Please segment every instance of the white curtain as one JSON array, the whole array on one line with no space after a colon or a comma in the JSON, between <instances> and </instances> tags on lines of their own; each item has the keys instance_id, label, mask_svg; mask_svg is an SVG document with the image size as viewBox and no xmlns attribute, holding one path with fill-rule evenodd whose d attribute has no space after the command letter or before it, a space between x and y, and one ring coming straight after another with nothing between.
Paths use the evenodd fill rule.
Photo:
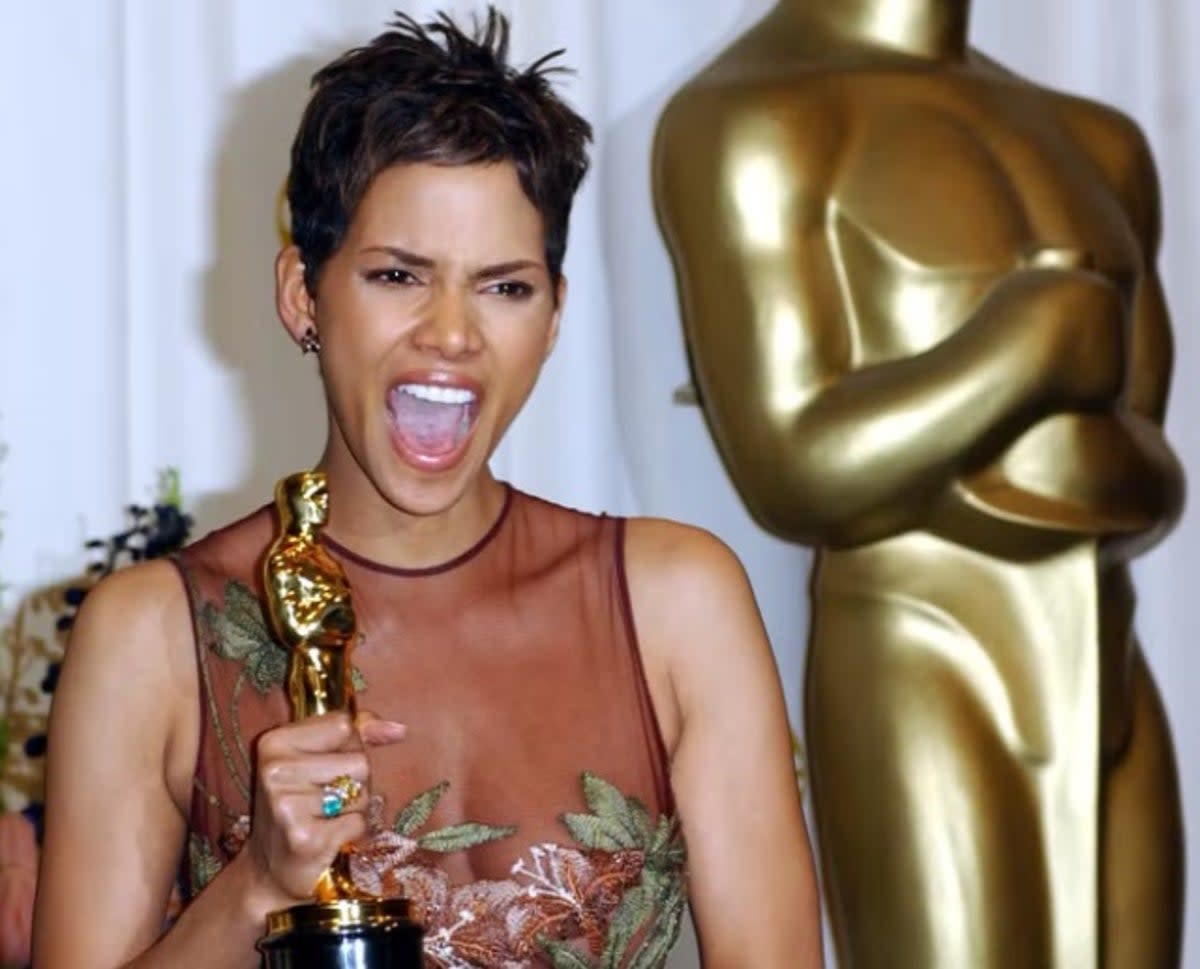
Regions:
<instances>
[{"instance_id":1,"label":"white curtain","mask_svg":"<svg viewBox=\"0 0 1200 969\"><path fill-rule=\"evenodd\" d=\"M0 38L0 212L0 438L10 449L0 468L0 575L9 609L26 590L79 571L82 541L118 528L123 504L149 499L158 468L177 466L200 533L265 501L277 476L313 461L322 442L323 410L312 365L296 353L274 321L271 288L275 201L310 73L332 54L374 35L395 6L417 15L478 10L479 3L358 0L83 0L70 4L10 3ZM666 515L705 525L733 545L746 562L775 644L794 716L798 716L806 611L807 553L764 536L749 520L726 480L696 409L672 404L672 391L687 379L669 264L653 220L648 183L649 142L655 121L668 96L715 51L771 5L769 0L509 0L498 5L514 16L518 60L564 45L577 72L566 93L597 124L596 164L577 207L567 265L571 291L561 342L536 394L496 460L496 469L519 485L581 508ZM1039 81L1116 104L1140 120L1154 145L1164 185L1166 234L1161 263L1177 327L1177 374L1169 430L1195 484L1200 481L1200 438L1187 417L1200 405L1200 345L1191 318L1200 298L1200 283L1190 261L1200 242L1200 196L1188 166L1200 157L1200 12L1193 0L975 0L974 40L982 49ZM1200 561L1200 532L1191 517L1139 567L1140 627L1172 717L1194 835L1200 818L1200 656L1189 643L1200 622L1193 569ZM1186 965L1200 969L1200 906L1192 903ZM1192 898L1200 897L1200 836L1189 845ZM676 965L695 965L685 950Z\"/></svg>"}]
</instances>

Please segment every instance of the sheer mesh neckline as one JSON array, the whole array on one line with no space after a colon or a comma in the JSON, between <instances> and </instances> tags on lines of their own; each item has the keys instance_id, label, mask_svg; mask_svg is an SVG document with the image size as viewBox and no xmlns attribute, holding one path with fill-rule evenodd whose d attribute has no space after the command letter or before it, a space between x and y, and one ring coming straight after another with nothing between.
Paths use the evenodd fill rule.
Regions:
<instances>
[{"instance_id":1,"label":"sheer mesh neckline","mask_svg":"<svg viewBox=\"0 0 1200 969\"><path fill-rule=\"evenodd\" d=\"M479 540L463 552L442 563L418 568L409 568L386 565L355 552L326 535L321 536L322 543L341 557L362 567L382 574L406 577L417 577L437 575L461 566L479 555L492 541L500 531L507 518L513 501L514 489L509 483L503 481L504 497L500 511L492 524Z\"/></svg>"}]
</instances>

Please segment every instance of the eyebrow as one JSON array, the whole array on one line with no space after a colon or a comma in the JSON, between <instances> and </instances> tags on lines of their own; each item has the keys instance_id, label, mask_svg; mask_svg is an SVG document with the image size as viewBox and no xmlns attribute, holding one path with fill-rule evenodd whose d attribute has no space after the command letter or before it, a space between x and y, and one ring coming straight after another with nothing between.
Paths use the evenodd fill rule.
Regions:
<instances>
[{"instance_id":1,"label":"eyebrow","mask_svg":"<svg viewBox=\"0 0 1200 969\"><path fill-rule=\"evenodd\" d=\"M492 279L513 274L522 270L543 268L543 264L533 260L515 260L486 267L475 273L475 277L481 280Z\"/></svg>"},{"instance_id":2,"label":"eyebrow","mask_svg":"<svg viewBox=\"0 0 1200 969\"><path fill-rule=\"evenodd\" d=\"M428 257L422 256L399 247L391 246L372 246L363 248L363 252L387 254L402 264L419 268L433 268L435 264L434 260Z\"/></svg>"},{"instance_id":3,"label":"eyebrow","mask_svg":"<svg viewBox=\"0 0 1200 969\"><path fill-rule=\"evenodd\" d=\"M472 275L479 280L493 279L509 275L523 270L544 268L544 264L539 261L527 259L518 259L483 267ZM435 268L436 264L435 260L396 246L373 246L364 248L363 252L373 252L389 255L403 265L425 269Z\"/></svg>"}]
</instances>

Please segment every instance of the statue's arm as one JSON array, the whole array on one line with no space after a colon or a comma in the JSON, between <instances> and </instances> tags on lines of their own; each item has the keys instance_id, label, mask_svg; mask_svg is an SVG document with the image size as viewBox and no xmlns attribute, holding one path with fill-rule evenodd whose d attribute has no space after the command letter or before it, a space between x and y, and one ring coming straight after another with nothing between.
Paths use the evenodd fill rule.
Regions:
<instances>
[{"instance_id":1,"label":"statue's arm","mask_svg":"<svg viewBox=\"0 0 1200 969\"><path fill-rule=\"evenodd\" d=\"M267 615L272 619L274 631L289 646L295 646L297 641L305 639L312 624L302 604L303 598L300 594L299 581L295 569L287 562L275 563L271 571L269 580L264 583Z\"/></svg>"},{"instance_id":2,"label":"statue's arm","mask_svg":"<svg viewBox=\"0 0 1200 969\"><path fill-rule=\"evenodd\" d=\"M1141 128L1132 119L1103 105L1068 99L1065 116L1123 206L1139 246L1141 259L1133 297L1129 338L1130 362L1123 398L1130 412L1155 426L1151 433L1161 435L1169 396L1174 357L1174 343L1168 306L1157 266L1162 234L1162 203L1159 179L1150 146ZM1161 473L1173 477L1173 490L1178 496L1178 503L1161 528L1127 546L1127 557L1140 552L1166 533L1181 511L1185 488L1183 467L1176 461L1167 460L1160 462Z\"/></svg>"},{"instance_id":3,"label":"statue's arm","mask_svg":"<svg viewBox=\"0 0 1200 969\"><path fill-rule=\"evenodd\" d=\"M1167 303L1157 266L1161 237L1162 215L1159 181L1149 146L1142 132L1132 122L1128 122L1122 138L1125 160L1111 176L1115 187L1129 214L1131 224L1140 242L1143 261L1134 299L1131 340L1132 354L1126 400L1132 409L1161 426L1165 417L1174 355L1174 346Z\"/></svg>"},{"instance_id":4,"label":"statue's arm","mask_svg":"<svg viewBox=\"0 0 1200 969\"><path fill-rule=\"evenodd\" d=\"M796 540L835 545L856 544L921 526L964 471L986 464L1040 417L1057 410L1108 407L1119 388L1120 368L1119 328L1096 323L1121 312L1116 291L1088 273L1026 271L1003 281L954 335L923 354L867 367L858 360L842 273L827 237L842 136L835 112L815 110L806 117L739 105L730 97L685 94L670 106L659 127L654 173L660 220L673 256L694 372L718 446L749 509L770 530Z\"/></svg>"}]
</instances>

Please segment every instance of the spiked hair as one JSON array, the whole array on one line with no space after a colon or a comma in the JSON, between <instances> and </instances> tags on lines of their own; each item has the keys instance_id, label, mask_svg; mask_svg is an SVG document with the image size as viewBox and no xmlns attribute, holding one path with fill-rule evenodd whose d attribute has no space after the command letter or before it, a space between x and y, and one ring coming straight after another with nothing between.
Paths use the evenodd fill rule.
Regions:
<instances>
[{"instance_id":1,"label":"spiked hair","mask_svg":"<svg viewBox=\"0 0 1200 969\"><path fill-rule=\"evenodd\" d=\"M573 197L587 170L591 126L554 93L549 77L566 69L553 63L563 51L551 52L522 70L508 65L509 22L492 6L468 35L444 13L425 25L398 11L388 29L365 46L351 50L314 74L311 94L292 147L287 190L293 239L299 247L309 290L314 293L322 266L341 244L355 212L372 179L385 168L405 162L456 165L509 161L514 164L524 193L543 216L546 264L555 283L560 276Z\"/></svg>"}]
</instances>

